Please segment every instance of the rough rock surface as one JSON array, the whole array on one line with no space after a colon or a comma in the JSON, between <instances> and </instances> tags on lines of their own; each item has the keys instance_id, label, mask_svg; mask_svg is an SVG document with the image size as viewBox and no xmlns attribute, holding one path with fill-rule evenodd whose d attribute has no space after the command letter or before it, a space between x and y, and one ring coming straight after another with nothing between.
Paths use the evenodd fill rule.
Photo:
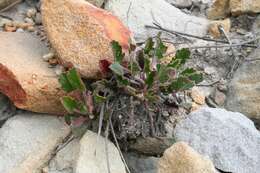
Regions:
<instances>
[{"instance_id":1,"label":"rough rock surface","mask_svg":"<svg viewBox=\"0 0 260 173\"><path fill-rule=\"evenodd\" d=\"M34 114L20 114L22 115L17 115L9 119L3 126L0 130L0 173L29 173L36 172L40 168L48 161L51 156L52 152L61 141L70 133L70 129L61 121L57 117L53 116Z\"/></svg>"},{"instance_id":2,"label":"rough rock surface","mask_svg":"<svg viewBox=\"0 0 260 173\"><path fill-rule=\"evenodd\" d=\"M198 153L192 148L187 144L184 142L180 142L176 143L165 151L162 158L160 158L158 168L158 173L216 173L216 171L212 162L207 158L203 156Z\"/></svg>"},{"instance_id":3,"label":"rough rock surface","mask_svg":"<svg viewBox=\"0 0 260 173\"><path fill-rule=\"evenodd\" d=\"M101 7L104 3L105 0L87 0L88 2L98 7Z\"/></svg>"},{"instance_id":4,"label":"rough rock surface","mask_svg":"<svg viewBox=\"0 0 260 173\"><path fill-rule=\"evenodd\" d=\"M132 173L157 173L158 169L157 170L159 158L153 157L145 157L137 156L133 154L129 154L129 153L125 155L125 158L128 166L131 172Z\"/></svg>"},{"instance_id":5,"label":"rough rock surface","mask_svg":"<svg viewBox=\"0 0 260 173\"><path fill-rule=\"evenodd\" d=\"M79 156L76 162L76 164L75 173L103 173L108 172L107 167L105 144L106 139L101 136L99 137L97 142L97 134L90 131L87 131L84 135L80 141L80 145ZM111 173L126 173L124 165L119 154L119 152L112 142L108 141L107 140L108 155L110 166Z\"/></svg>"},{"instance_id":6,"label":"rough rock surface","mask_svg":"<svg viewBox=\"0 0 260 173\"><path fill-rule=\"evenodd\" d=\"M99 65L100 61L105 59L111 62L114 60L111 45L111 41L114 40L118 41L124 49L128 49L128 44L130 37L130 31L122 24L118 18L106 11L98 8L83 0L44 0L42 4L42 10L43 22L49 39L53 47L57 52L60 59L65 66L74 65L85 78L96 78L101 76Z\"/></svg>"},{"instance_id":7,"label":"rough rock surface","mask_svg":"<svg viewBox=\"0 0 260 173\"><path fill-rule=\"evenodd\" d=\"M237 111L242 113L249 117L249 118L256 119L260 122L260 66L260 60L255 60L257 61L250 61L244 62L241 66L236 72L234 76L234 77L229 85L226 102L226 108L233 111ZM254 53L249 56L248 59L255 59L260 58L260 49L257 49Z\"/></svg>"},{"instance_id":8,"label":"rough rock surface","mask_svg":"<svg viewBox=\"0 0 260 173\"><path fill-rule=\"evenodd\" d=\"M230 7L232 15L237 15L249 13L260 13L260 1L258 0L230 0Z\"/></svg>"},{"instance_id":9,"label":"rough rock surface","mask_svg":"<svg viewBox=\"0 0 260 173\"><path fill-rule=\"evenodd\" d=\"M75 165L75 161L77 160L79 149L79 140L75 139L76 140L73 140L69 143L56 154L54 158L50 161L48 170L50 171L47 173L73 173L73 172Z\"/></svg>"},{"instance_id":10,"label":"rough rock surface","mask_svg":"<svg viewBox=\"0 0 260 173\"><path fill-rule=\"evenodd\" d=\"M23 33L14 33L0 32L0 91L7 95L18 108L29 110L34 112L47 113L60 114L64 112L64 109L60 102L60 97L65 94L62 90L58 81L58 79L55 73L52 69L48 68L48 64L42 60L42 56L48 52L48 50L44 45L44 44L34 37L29 34Z\"/></svg>"},{"instance_id":11,"label":"rough rock surface","mask_svg":"<svg viewBox=\"0 0 260 173\"><path fill-rule=\"evenodd\" d=\"M145 25L153 25L154 22L159 23L162 27L173 30L195 35L204 36L207 32L208 20L189 15L184 13L179 9L166 2L165 0L127 0L129 1L121 0L111 0L107 2L107 3L105 8L110 11L115 15L119 17L130 29L134 34L134 36L137 41L141 41L145 40L148 36L153 36L159 31L146 28Z\"/></svg>"},{"instance_id":12,"label":"rough rock surface","mask_svg":"<svg viewBox=\"0 0 260 173\"><path fill-rule=\"evenodd\" d=\"M219 31L219 26L223 26L222 27L227 34L230 31L231 27L231 20L228 18L224 20L213 21L210 23L209 28L208 30L212 37L213 36L215 38L219 38L224 34Z\"/></svg>"},{"instance_id":13,"label":"rough rock surface","mask_svg":"<svg viewBox=\"0 0 260 173\"><path fill-rule=\"evenodd\" d=\"M192 0L166 0L166 1L175 6L179 8L187 8L192 6Z\"/></svg>"},{"instance_id":14,"label":"rough rock surface","mask_svg":"<svg viewBox=\"0 0 260 173\"><path fill-rule=\"evenodd\" d=\"M0 10L2 10L10 6L12 6L12 4L16 4L22 1L23 0L0 0Z\"/></svg>"},{"instance_id":15,"label":"rough rock surface","mask_svg":"<svg viewBox=\"0 0 260 173\"><path fill-rule=\"evenodd\" d=\"M187 119L180 121L177 125L175 131L175 137L177 141L182 141L186 142L193 148L200 153L204 155L208 155L213 162L216 167L221 170L227 172L256 173L258 173L260 169L260 133L255 127L252 121L242 114L238 113L230 112L223 109L204 108L190 114Z\"/></svg>"},{"instance_id":16,"label":"rough rock surface","mask_svg":"<svg viewBox=\"0 0 260 173\"><path fill-rule=\"evenodd\" d=\"M221 19L226 17L230 12L229 4L230 0L214 0L214 1L212 5L209 9L207 13L208 18L212 20Z\"/></svg>"}]
</instances>

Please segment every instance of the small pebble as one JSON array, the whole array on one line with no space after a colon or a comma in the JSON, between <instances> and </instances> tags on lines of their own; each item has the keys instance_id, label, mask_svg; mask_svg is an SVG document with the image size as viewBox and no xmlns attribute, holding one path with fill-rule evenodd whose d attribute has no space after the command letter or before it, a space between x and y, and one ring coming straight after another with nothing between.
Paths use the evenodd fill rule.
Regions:
<instances>
[{"instance_id":1,"label":"small pebble","mask_svg":"<svg viewBox=\"0 0 260 173\"><path fill-rule=\"evenodd\" d=\"M35 8L31 8L33 9L29 9L26 14L26 15L28 18L32 18L36 15L37 11Z\"/></svg>"},{"instance_id":2,"label":"small pebble","mask_svg":"<svg viewBox=\"0 0 260 173\"><path fill-rule=\"evenodd\" d=\"M25 31L21 28L19 28L15 31L17 32L21 32L20 33Z\"/></svg>"},{"instance_id":3,"label":"small pebble","mask_svg":"<svg viewBox=\"0 0 260 173\"><path fill-rule=\"evenodd\" d=\"M34 23L33 19L27 17L23 20L27 23L34 24Z\"/></svg>"},{"instance_id":4,"label":"small pebble","mask_svg":"<svg viewBox=\"0 0 260 173\"><path fill-rule=\"evenodd\" d=\"M41 25L42 23L42 17L40 13L37 13L34 20L37 25Z\"/></svg>"},{"instance_id":5,"label":"small pebble","mask_svg":"<svg viewBox=\"0 0 260 173\"><path fill-rule=\"evenodd\" d=\"M51 52L47 54L42 57L44 61L48 62L50 60L48 59L52 59L54 56L54 54L55 53Z\"/></svg>"}]
</instances>

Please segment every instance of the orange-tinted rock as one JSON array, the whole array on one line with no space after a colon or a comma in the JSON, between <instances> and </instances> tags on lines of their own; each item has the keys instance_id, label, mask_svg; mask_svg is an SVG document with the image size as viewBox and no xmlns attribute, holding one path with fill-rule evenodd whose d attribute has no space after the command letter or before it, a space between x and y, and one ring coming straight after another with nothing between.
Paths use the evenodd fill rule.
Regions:
<instances>
[{"instance_id":1,"label":"orange-tinted rock","mask_svg":"<svg viewBox=\"0 0 260 173\"><path fill-rule=\"evenodd\" d=\"M235 16L247 13L260 13L260 1L258 0L230 0L230 7L232 15L236 15Z\"/></svg>"},{"instance_id":2,"label":"orange-tinted rock","mask_svg":"<svg viewBox=\"0 0 260 173\"><path fill-rule=\"evenodd\" d=\"M23 109L35 112L45 113L60 114L64 113L64 109L60 102L59 98L65 94L61 89L55 73L52 69L48 68L48 64L42 60L42 56L47 53L48 53L48 49L39 40L28 34L24 33L16 33L0 32L0 91L9 97L14 103L17 107Z\"/></svg>"},{"instance_id":3,"label":"orange-tinted rock","mask_svg":"<svg viewBox=\"0 0 260 173\"><path fill-rule=\"evenodd\" d=\"M229 0L214 0L212 5L209 9L207 14L208 18L214 20L219 19L226 18L230 12L229 4Z\"/></svg>"},{"instance_id":4,"label":"orange-tinted rock","mask_svg":"<svg viewBox=\"0 0 260 173\"><path fill-rule=\"evenodd\" d=\"M223 33L220 32L219 27L219 26L223 26L222 27L227 34L230 31L231 27L231 21L228 17L227 19L223 20L212 21L209 25L208 32L209 30L210 35L214 37L215 38L220 38Z\"/></svg>"},{"instance_id":5,"label":"orange-tinted rock","mask_svg":"<svg viewBox=\"0 0 260 173\"><path fill-rule=\"evenodd\" d=\"M110 42L113 40L118 41L125 50L128 49L130 36L130 32L121 22L117 17L106 11L98 8L83 0L44 0L42 6L43 23L45 27L48 37L53 47L56 51L60 59L63 64L73 64L85 78L96 78L100 77L99 61L105 59L111 62L114 60Z\"/></svg>"}]
</instances>

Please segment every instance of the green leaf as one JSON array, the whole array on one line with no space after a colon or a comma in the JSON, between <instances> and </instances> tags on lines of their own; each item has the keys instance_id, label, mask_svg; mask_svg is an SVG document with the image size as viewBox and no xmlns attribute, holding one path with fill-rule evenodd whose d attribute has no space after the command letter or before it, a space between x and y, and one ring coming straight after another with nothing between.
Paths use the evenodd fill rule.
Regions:
<instances>
[{"instance_id":1,"label":"green leaf","mask_svg":"<svg viewBox=\"0 0 260 173\"><path fill-rule=\"evenodd\" d=\"M177 51L175 57L175 59L180 59L181 60L180 63L183 64L187 61L186 60L190 58L191 51L190 53L189 49L185 48L182 49L178 50Z\"/></svg>"},{"instance_id":2,"label":"green leaf","mask_svg":"<svg viewBox=\"0 0 260 173\"><path fill-rule=\"evenodd\" d=\"M194 85L194 83L188 79L184 77L179 77L179 78L172 82L170 86L170 92L175 91L180 91L187 90L193 87Z\"/></svg>"},{"instance_id":3,"label":"green leaf","mask_svg":"<svg viewBox=\"0 0 260 173\"><path fill-rule=\"evenodd\" d=\"M76 70L77 69L73 68L72 69L68 71L66 75L67 75L67 78L74 90L75 89L79 89L81 91L86 91L85 85L84 84L79 74Z\"/></svg>"},{"instance_id":4,"label":"green leaf","mask_svg":"<svg viewBox=\"0 0 260 173\"><path fill-rule=\"evenodd\" d=\"M144 71L146 74L150 73L151 69L150 71L150 60L147 58L145 58L144 61Z\"/></svg>"},{"instance_id":5,"label":"green leaf","mask_svg":"<svg viewBox=\"0 0 260 173\"><path fill-rule=\"evenodd\" d=\"M199 73L195 73L191 75L190 74L189 79L195 82L195 84L197 84L203 81L203 74Z\"/></svg>"},{"instance_id":6,"label":"green leaf","mask_svg":"<svg viewBox=\"0 0 260 173\"><path fill-rule=\"evenodd\" d=\"M105 102L107 98L99 95L100 94L95 94L94 96L94 100L96 104L104 103Z\"/></svg>"},{"instance_id":7,"label":"green leaf","mask_svg":"<svg viewBox=\"0 0 260 173\"><path fill-rule=\"evenodd\" d=\"M190 75L196 72L196 70L192 68L187 68L180 73L180 74L185 76Z\"/></svg>"},{"instance_id":8,"label":"green leaf","mask_svg":"<svg viewBox=\"0 0 260 173\"><path fill-rule=\"evenodd\" d=\"M77 107L79 111L83 114L87 114L88 113L88 109L86 105L82 102L78 102L78 103Z\"/></svg>"},{"instance_id":9,"label":"green leaf","mask_svg":"<svg viewBox=\"0 0 260 173\"><path fill-rule=\"evenodd\" d=\"M154 81L154 79L156 72L153 71L149 73L145 81L146 85L147 83L148 88L151 88Z\"/></svg>"},{"instance_id":10,"label":"green leaf","mask_svg":"<svg viewBox=\"0 0 260 173\"><path fill-rule=\"evenodd\" d=\"M123 76L124 74L124 70L122 65L121 65L117 62L114 63L109 66L109 67L114 73L120 76Z\"/></svg>"},{"instance_id":11,"label":"green leaf","mask_svg":"<svg viewBox=\"0 0 260 173\"><path fill-rule=\"evenodd\" d=\"M151 50L153 50L154 43L152 38L148 38L145 45L144 52L145 54L149 54Z\"/></svg>"},{"instance_id":12,"label":"green leaf","mask_svg":"<svg viewBox=\"0 0 260 173\"><path fill-rule=\"evenodd\" d=\"M164 83L168 81L169 79L169 68L164 65L161 65L161 66L158 72L159 79L160 83Z\"/></svg>"},{"instance_id":13,"label":"green leaf","mask_svg":"<svg viewBox=\"0 0 260 173\"><path fill-rule=\"evenodd\" d=\"M62 103L64 107L69 113L73 113L76 108L77 110L77 105L78 105L77 101L73 98L69 96L64 96L62 99Z\"/></svg>"},{"instance_id":14,"label":"green leaf","mask_svg":"<svg viewBox=\"0 0 260 173\"><path fill-rule=\"evenodd\" d=\"M117 81L119 85L121 85L125 86L129 85L129 81L126 79L122 77L124 76L117 76Z\"/></svg>"},{"instance_id":15,"label":"green leaf","mask_svg":"<svg viewBox=\"0 0 260 173\"><path fill-rule=\"evenodd\" d=\"M131 71L132 75L136 75L136 74L140 73L141 69L137 62L133 61L130 65L129 69L131 69Z\"/></svg>"},{"instance_id":16,"label":"green leaf","mask_svg":"<svg viewBox=\"0 0 260 173\"><path fill-rule=\"evenodd\" d=\"M181 60L179 59L173 59L168 65L168 67L177 68L179 68L181 64Z\"/></svg>"},{"instance_id":17,"label":"green leaf","mask_svg":"<svg viewBox=\"0 0 260 173\"><path fill-rule=\"evenodd\" d=\"M64 73L62 74L61 74L59 78L59 82L61 85L62 89L66 92L70 92L74 90L73 86L71 85L68 79L66 74Z\"/></svg>"},{"instance_id":18,"label":"green leaf","mask_svg":"<svg viewBox=\"0 0 260 173\"><path fill-rule=\"evenodd\" d=\"M111 42L114 58L115 60L115 62L121 63L124 57L124 53L122 52L122 48L120 44L118 42L114 41Z\"/></svg>"},{"instance_id":19,"label":"green leaf","mask_svg":"<svg viewBox=\"0 0 260 173\"><path fill-rule=\"evenodd\" d=\"M157 37L157 45L155 49L155 54L158 59L160 59L164 57L162 56L166 53L167 49L167 48L163 43L160 37Z\"/></svg>"}]
</instances>

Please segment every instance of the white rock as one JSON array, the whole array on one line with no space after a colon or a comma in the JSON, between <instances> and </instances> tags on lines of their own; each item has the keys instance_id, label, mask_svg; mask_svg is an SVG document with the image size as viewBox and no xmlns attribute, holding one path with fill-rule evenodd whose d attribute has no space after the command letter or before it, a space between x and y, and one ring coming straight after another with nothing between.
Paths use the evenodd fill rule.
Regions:
<instances>
[{"instance_id":1,"label":"white rock","mask_svg":"<svg viewBox=\"0 0 260 173\"><path fill-rule=\"evenodd\" d=\"M111 0L107 2L107 3L105 8L110 11L121 19L125 25L127 25L134 34L134 36L137 41L141 41L145 40L149 36L154 35L159 31L145 28L145 25L153 25L154 22L159 23L163 27L168 29L196 35L203 36L207 33L208 21L207 19L195 17L196 16L187 15L177 8L168 3L164 0Z\"/></svg>"},{"instance_id":2,"label":"white rock","mask_svg":"<svg viewBox=\"0 0 260 173\"><path fill-rule=\"evenodd\" d=\"M70 133L70 129L60 120L56 117L52 116L37 114L21 114L9 119L3 126L0 130L0 173L35 173L40 168L50 159L52 151L56 148L59 143Z\"/></svg>"},{"instance_id":3,"label":"white rock","mask_svg":"<svg viewBox=\"0 0 260 173\"><path fill-rule=\"evenodd\" d=\"M192 0L166 0L166 1L175 6L179 8L187 8L191 6L192 6Z\"/></svg>"},{"instance_id":4,"label":"white rock","mask_svg":"<svg viewBox=\"0 0 260 173\"><path fill-rule=\"evenodd\" d=\"M90 131L87 131L80 141L80 147L79 156L76 164L75 173L104 173L108 172L107 168L107 164L105 148L105 138L104 138L100 136L98 142L97 139L97 134ZM114 145L114 144L109 141L107 143L109 160L111 173L126 173L124 165L120 157L119 152L117 149Z\"/></svg>"},{"instance_id":5,"label":"white rock","mask_svg":"<svg viewBox=\"0 0 260 173\"><path fill-rule=\"evenodd\" d=\"M242 114L238 113L230 112L223 109L204 108L190 114L187 119L183 120L177 125L174 133L177 141L185 141L192 147L200 153L204 155L208 155L213 162L216 167L221 170L226 172L243 173L259 173L260 167L260 134L255 127L252 121Z\"/></svg>"}]
</instances>

